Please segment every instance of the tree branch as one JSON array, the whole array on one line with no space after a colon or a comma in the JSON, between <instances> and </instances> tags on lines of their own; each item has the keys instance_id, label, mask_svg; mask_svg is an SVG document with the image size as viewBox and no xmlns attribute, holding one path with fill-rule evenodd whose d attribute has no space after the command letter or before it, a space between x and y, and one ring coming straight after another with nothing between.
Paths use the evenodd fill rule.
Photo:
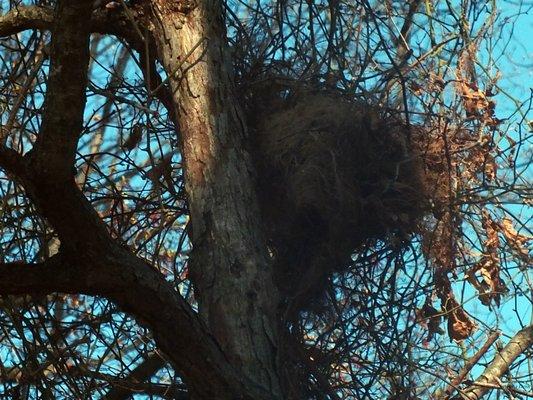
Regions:
<instances>
[{"instance_id":1,"label":"tree branch","mask_svg":"<svg viewBox=\"0 0 533 400\"><path fill-rule=\"evenodd\" d=\"M12 35L28 29L50 30L54 19L53 9L47 7L31 6L25 7L18 7L11 10L3 16L0 16L0 37Z\"/></svg>"},{"instance_id":2,"label":"tree branch","mask_svg":"<svg viewBox=\"0 0 533 400\"><path fill-rule=\"evenodd\" d=\"M461 392L462 396L457 398L476 400L480 399L498 384L499 379L509 368L513 362L533 345L533 324L519 331L507 344L502 350L497 353L493 361L487 367L480 377L466 389Z\"/></svg>"},{"instance_id":3,"label":"tree branch","mask_svg":"<svg viewBox=\"0 0 533 400\"><path fill-rule=\"evenodd\" d=\"M146 82L150 82L150 91L159 86L162 81L157 71L154 56L157 51L154 40L150 35L150 31L146 29L142 18L138 18L138 14L130 9L129 15L124 9L114 9L110 10L103 7L93 11L88 24L89 32L116 36L122 39L133 49L139 53L141 60L141 69L145 77ZM32 6L21 6L13 9L4 15L0 17L0 37L12 35L28 29L52 30L54 23L54 10L48 7ZM176 122L175 109L172 103L172 97L168 88L165 84L155 95L169 112L170 120ZM145 33L144 38L140 36L134 25L135 24ZM147 50L150 57L148 63L146 59ZM130 19L134 17L134 24ZM148 64L150 69L147 69Z\"/></svg>"},{"instance_id":4,"label":"tree branch","mask_svg":"<svg viewBox=\"0 0 533 400\"><path fill-rule=\"evenodd\" d=\"M449 397L454 391L464 380L471 370L499 337L501 333L500 331L495 331L490 334L485 343L474 355L474 356L467 360L464 366L459 373L450 383L444 392L442 397Z\"/></svg>"},{"instance_id":5,"label":"tree branch","mask_svg":"<svg viewBox=\"0 0 533 400\"><path fill-rule=\"evenodd\" d=\"M64 1L58 3L57 9L52 30L52 41L50 53L50 69L47 86L41 129L33 149L31 160L36 170L42 178L60 183L72 178L73 174L72 170L79 137L83 124L83 116L86 100L87 74L90 56L89 49L90 29L85 22L90 19L92 12L92 1L88 0L69 3Z\"/></svg>"},{"instance_id":6,"label":"tree branch","mask_svg":"<svg viewBox=\"0 0 533 400\"><path fill-rule=\"evenodd\" d=\"M10 263L0 263L0 295L41 294L48 294L55 291L59 291L70 292L76 285L76 281L80 281L81 271L77 268L65 268L62 258L58 254L42 263L26 264L18 262Z\"/></svg>"},{"instance_id":7,"label":"tree branch","mask_svg":"<svg viewBox=\"0 0 533 400\"><path fill-rule=\"evenodd\" d=\"M104 296L149 326L159 347L169 358L178 372L213 399L221 393L232 393L234 398L265 399L269 396L233 368L206 327L189 305L160 273L110 237L106 226L75 184L73 167L75 152L82 127L86 96L90 28L85 26L92 12L92 1L59 1L52 30L51 63L41 128L36 144L30 153L24 157L4 147L0 153L0 163L19 179L39 211L51 224L61 240L60 255L40 264L1 264L0 294L46 293L61 292Z\"/></svg>"},{"instance_id":8,"label":"tree branch","mask_svg":"<svg viewBox=\"0 0 533 400\"><path fill-rule=\"evenodd\" d=\"M196 385L203 384L205 393L211 393L213 399L219 393L233 393L235 398L252 399L266 399L270 398L263 390L238 373L230 364L205 326L190 307L169 282L164 281L159 272L130 253L127 249L117 246L109 247L93 257L88 251L77 254L59 254L42 263L31 264L17 263L0 264L0 295L30 293L47 294L57 292L86 294L103 296L117 303L123 311L131 313L141 322L149 326L161 350L167 354L174 367L188 381L194 381Z\"/></svg>"},{"instance_id":9,"label":"tree branch","mask_svg":"<svg viewBox=\"0 0 533 400\"><path fill-rule=\"evenodd\" d=\"M28 29L51 30L54 24L54 8L37 6L20 6L11 10L0 17L0 37L9 36ZM91 32L96 33L115 35L125 40L135 49L139 50L143 48L142 40L132 26L123 10L109 10L104 8L93 11L92 15L84 21L84 26L87 26ZM137 23L142 25L140 19ZM90 21L89 25L86 21Z\"/></svg>"},{"instance_id":10,"label":"tree branch","mask_svg":"<svg viewBox=\"0 0 533 400\"><path fill-rule=\"evenodd\" d=\"M123 400L128 398L132 393L132 389L134 389L136 384L144 382L151 377L165 365L165 360L162 359L160 355L155 352L151 352L124 380L131 382L133 387L129 387L126 385L114 385L104 398L106 400Z\"/></svg>"}]
</instances>

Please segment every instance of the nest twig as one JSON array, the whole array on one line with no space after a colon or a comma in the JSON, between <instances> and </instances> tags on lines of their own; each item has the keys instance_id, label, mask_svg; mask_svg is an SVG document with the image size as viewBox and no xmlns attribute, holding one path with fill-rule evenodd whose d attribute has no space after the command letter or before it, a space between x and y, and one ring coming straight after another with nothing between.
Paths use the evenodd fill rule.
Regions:
<instances>
[{"instance_id":1,"label":"nest twig","mask_svg":"<svg viewBox=\"0 0 533 400\"><path fill-rule=\"evenodd\" d=\"M370 240L386 240L395 237L405 238L415 231L420 218L428 210L421 159L413 149L409 148L407 126L396 116L381 108L349 100L336 93L306 91L294 94L280 91L270 96L261 96L255 111L248 109L248 114L253 116L251 146L258 172L258 189L265 222L278 270L278 284L289 299L299 298L297 309L309 303L309 298L320 298L331 272L341 270L349 265L351 254Z\"/></svg>"}]
</instances>

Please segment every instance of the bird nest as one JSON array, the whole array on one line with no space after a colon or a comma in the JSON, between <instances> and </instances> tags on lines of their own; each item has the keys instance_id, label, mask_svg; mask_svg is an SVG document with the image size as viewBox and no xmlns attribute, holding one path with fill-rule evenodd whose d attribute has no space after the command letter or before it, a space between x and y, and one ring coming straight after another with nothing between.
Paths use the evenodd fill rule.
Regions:
<instances>
[{"instance_id":1,"label":"bird nest","mask_svg":"<svg viewBox=\"0 0 533 400\"><path fill-rule=\"evenodd\" d=\"M279 95L261 98L261 106L247 113L253 116L250 150L257 165L259 197L272 251L280 270L279 286L288 291L317 291L317 282L323 281L332 271L341 269L349 264L351 254L370 240L404 238L415 232L420 219L428 209L421 158L409 143L409 127L398 118L382 108L348 100L338 94L309 92L285 98ZM308 277L309 282L302 283L302 274Z\"/></svg>"}]
</instances>

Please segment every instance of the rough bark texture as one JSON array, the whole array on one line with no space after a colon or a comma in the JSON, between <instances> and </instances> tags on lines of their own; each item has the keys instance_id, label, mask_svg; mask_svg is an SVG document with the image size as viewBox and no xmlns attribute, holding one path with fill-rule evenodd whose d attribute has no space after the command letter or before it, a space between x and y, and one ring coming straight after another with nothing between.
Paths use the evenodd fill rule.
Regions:
<instances>
[{"instance_id":1,"label":"rough bark texture","mask_svg":"<svg viewBox=\"0 0 533 400\"><path fill-rule=\"evenodd\" d=\"M159 272L119 243L112 240L105 225L78 188L74 179L74 157L82 127L86 95L90 26L84 22L91 18L92 1L59 1L54 16L50 57L50 71L40 133L33 150L24 156L0 144L0 166L21 183L42 216L47 219L59 236L61 246L59 254L40 264L0 264L0 294L46 293L63 292L105 296L151 328L156 342L188 384L192 397L200 399L274 399L275 376L271 377L274 350L267 337L269 309L262 309L267 293L263 290L268 282L256 268L267 268L266 257L251 258L263 254L256 234L251 234L257 226L249 226L241 232L239 222L252 217L249 213L241 214L237 207L253 201L250 183L242 199L237 191L239 174L248 173L238 156L228 156L233 162L225 163L214 173L212 167L206 170L202 189L223 175L215 192L191 190L191 197L198 200L198 232L202 232L204 212L219 218L221 226L214 233L205 227L203 238L214 249L199 260L214 264L204 269L212 279L215 267L225 274L231 265L233 275L242 273L243 278L230 282L221 278L217 284L216 301L205 303L212 312L210 320L217 320L215 313L228 313L221 316L222 323L213 323L215 334L221 334L224 352L207 327L175 289ZM197 137L190 137L186 150L194 157L205 156L208 164L220 156L222 147L204 147L206 138L212 141L215 134L228 135L243 130L220 129L216 122L217 131L206 129ZM190 112L197 112L197 119L191 118L190 131L214 118L213 114L199 108L191 107ZM221 188L228 189L231 200L214 197L208 202L203 196L223 194ZM224 304L216 303L224 294L233 290L238 293L223 299ZM235 207L237 215L223 212L223 207ZM198 179L197 164L189 175L193 179ZM203 103L195 105L213 111L212 107ZM235 323L224 322L226 317L238 319ZM219 174L228 167L228 176ZM235 348L241 339L243 348ZM239 295L248 299L241 302ZM202 92L201 101L207 99Z\"/></svg>"},{"instance_id":2,"label":"rough bark texture","mask_svg":"<svg viewBox=\"0 0 533 400\"><path fill-rule=\"evenodd\" d=\"M141 38L123 9L119 10L109 10L105 8L101 8L93 11L87 19L83 21L83 30L88 29L93 33L99 33L109 35L114 35L123 39L134 49L140 52L144 51L145 46ZM22 31L28 29L51 30L54 25L54 17L55 13L53 8L45 6L22 6L13 9L4 15L0 16L0 36L8 36ZM140 20L134 20L140 30L145 31Z\"/></svg>"},{"instance_id":3,"label":"rough bark texture","mask_svg":"<svg viewBox=\"0 0 533 400\"><path fill-rule=\"evenodd\" d=\"M193 225L193 239L194 247L191 272L199 301L201 314L233 365L274 395L279 396L279 382L275 362L277 335L275 317L278 295L272 280L270 261L262 232L260 215L253 182L253 171L249 155L245 149L246 126L233 92L232 76L226 55L226 44L221 2L214 0L200 1L196 4L178 5L173 1L155 1L154 37L158 40L159 56L167 71L175 72L170 79L176 105L186 170L186 182Z\"/></svg>"},{"instance_id":4,"label":"rough bark texture","mask_svg":"<svg viewBox=\"0 0 533 400\"><path fill-rule=\"evenodd\" d=\"M25 156L5 146L0 136L0 166L12 180L22 184L38 212L53 228L61 243L58 253L40 263L0 263L0 295L43 294L58 292L104 296L151 329L157 345L187 384L189 399L238 399L253 400L302 399L308 397L297 393L299 384L307 384L310 365L302 375L287 373L289 365L295 372L309 356L287 339L284 348L292 347L299 364L281 363L278 359L281 330L278 317L280 296L273 282L271 260L268 254L255 190L253 168L246 150L247 128L234 94L231 70L228 58L221 0L132 0L94 9L94 0L57 0L55 8L18 5L0 18L0 36L16 34L26 29L51 30L50 65L40 131L33 150ZM117 35L138 52L148 89L162 101L179 127L193 229L194 252L191 263L191 274L200 308L198 315L162 274L119 242L112 239L107 227L76 185L74 166L75 154L83 127L89 59L89 37L91 32ZM522 354L528 354L533 344L533 326L521 329L495 357L478 379L459 393L462 399L481 399L489 390L502 388L501 378ZM161 360L150 357L131 373L131 378L143 380L160 367ZM491 338L452 383L455 389L496 338ZM421 2L414 0L409 5L409 12L401 33L407 36L412 24L412 16ZM319 371L313 377L323 389L323 396L337 397ZM156 70L156 60L163 63L172 91L162 81ZM282 393L279 375L283 375L283 387L287 380L295 381L296 392ZM108 398L120 398L128 395L122 386L108 393ZM11 129L1 127L1 137Z\"/></svg>"},{"instance_id":5,"label":"rough bark texture","mask_svg":"<svg viewBox=\"0 0 533 400\"><path fill-rule=\"evenodd\" d=\"M496 389L502 387L500 379L509 369L515 360L520 356L526 353L533 345L533 325L530 325L520 330L513 338L511 338L504 348L498 352L492 362L486 368L480 376L466 389L462 391L461 395L453 399L457 400L460 399L477 400L482 398L492 389Z\"/></svg>"}]
</instances>

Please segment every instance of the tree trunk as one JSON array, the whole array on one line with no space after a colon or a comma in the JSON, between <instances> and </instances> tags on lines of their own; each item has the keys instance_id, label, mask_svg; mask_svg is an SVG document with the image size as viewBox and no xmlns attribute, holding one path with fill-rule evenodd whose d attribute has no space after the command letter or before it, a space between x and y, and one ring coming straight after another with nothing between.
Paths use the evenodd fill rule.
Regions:
<instances>
[{"instance_id":1,"label":"tree trunk","mask_svg":"<svg viewBox=\"0 0 533 400\"><path fill-rule=\"evenodd\" d=\"M190 271L199 305L199 312L231 363L249 378L272 394L273 398L281 398L276 362L278 335L276 313L279 297L272 278L271 264L261 225L261 219L255 191L253 167L245 145L247 133L246 123L235 98L231 69L226 49L226 37L221 4L218 0L200 1L196 4L160 0L153 2L153 25L159 56L170 79L182 143L188 197L192 221L192 239L194 247Z\"/></svg>"}]
</instances>

